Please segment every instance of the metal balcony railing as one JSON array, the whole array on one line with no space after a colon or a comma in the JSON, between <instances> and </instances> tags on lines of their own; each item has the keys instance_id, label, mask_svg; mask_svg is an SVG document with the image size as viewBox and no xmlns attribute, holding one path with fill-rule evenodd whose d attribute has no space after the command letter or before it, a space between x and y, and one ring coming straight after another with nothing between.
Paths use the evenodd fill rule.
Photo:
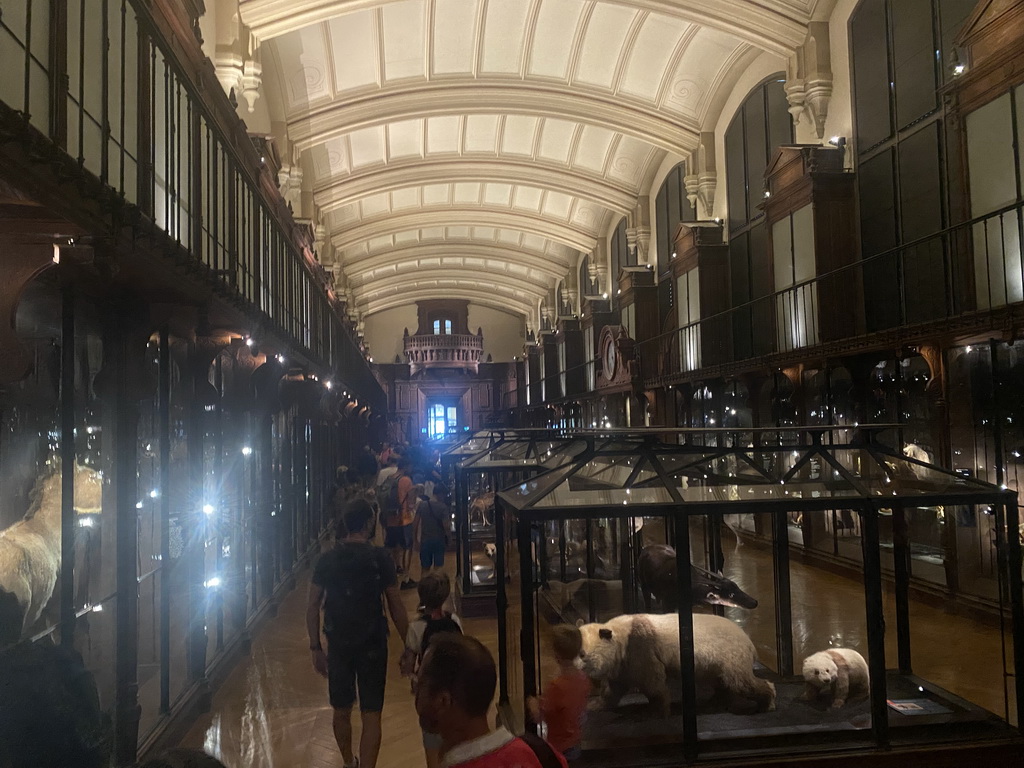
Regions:
<instances>
[{"instance_id":1,"label":"metal balcony railing","mask_svg":"<svg viewBox=\"0 0 1024 768\"><path fill-rule=\"evenodd\" d=\"M61 167L61 173L83 175L94 179L89 192L121 212L120 219L142 231L155 225L170 241L161 245L229 300L242 306L259 328L291 343L314 363L343 372L349 387L382 396L333 296L326 276L312 256L311 237L294 221L268 171L268 160L255 149L197 42L171 30L188 29L188 19L168 18L152 3L135 0L65 0L22 0L4 6L0 22L0 52L13 71L0 80L0 120L4 134L23 135L34 142L39 159Z\"/></svg>"},{"instance_id":2,"label":"metal balcony railing","mask_svg":"<svg viewBox=\"0 0 1024 768\"><path fill-rule=\"evenodd\" d=\"M1024 241L1024 202L1011 205L818 277L785 288L641 343L636 348L644 380L650 382L682 373L779 354L785 354L886 331L943 322L981 320L993 312L1024 301L1024 268L1021 246Z\"/></svg>"}]
</instances>

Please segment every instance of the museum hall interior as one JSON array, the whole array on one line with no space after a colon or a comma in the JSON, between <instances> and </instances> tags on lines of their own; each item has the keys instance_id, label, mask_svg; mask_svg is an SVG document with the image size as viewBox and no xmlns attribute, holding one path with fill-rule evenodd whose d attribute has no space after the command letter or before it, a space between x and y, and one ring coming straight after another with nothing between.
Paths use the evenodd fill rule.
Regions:
<instances>
[{"instance_id":1,"label":"museum hall interior","mask_svg":"<svg viewBox=\"0 0 1024 768\"><path fill-rule=\"evenodd\" d=\"M630 768L663 767L878 768L1024 765L1024 521L1018 499L1024 468L1024 0L0 0L0 616L0 768Z\"/></svg>"}]
</instances>

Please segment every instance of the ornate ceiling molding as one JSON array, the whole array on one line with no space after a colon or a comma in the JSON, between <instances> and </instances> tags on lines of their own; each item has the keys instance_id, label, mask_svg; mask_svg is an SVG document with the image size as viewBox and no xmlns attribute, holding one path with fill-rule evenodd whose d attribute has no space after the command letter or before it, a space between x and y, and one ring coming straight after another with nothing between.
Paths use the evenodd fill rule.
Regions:
<instances>
[{"instance_id":1,"label":"ornate ceiling molding","mask_svg":"<svg viewBox=\"0 0 1024 768\"><path fill-rule=\"evenodd\" d=\"M473 289L445 287L443 295L447 298L464 299L476 304L521 315L527 318L535 317L539 299L537 295L520 293L519 298L503 295L497 295L492 291L477 288ZM400 306L406 306L420 300L436 299L438 295L438 287L411 288L404 286L401 291L389 296L383 296L359 302L360 309L366 316Z\"/></svg>"},{"instance_id":2,"label":"ornate ceiling molding","mask_svg":"<svg viewBox=\"0 0 1024 768\"><path fill-rule=\"evenodd\" d=\"M558 281L554 278L545 278L535 281L525 281L517 277L491 272L468 273L444 268L432 268L401 271L392 275L385 281L376 282L371 286L352 287L358 301L370 301L376 297L389 295L396 292L402 293L406 291L431 288L445 291L445 294L435 294L435 298L441 295L447 295L448 288L458 288L484 291L512 296L519 294L534 295L545 295Z\"/></svg>"},{"instance_id":3,"label":"ornate ceiling molding","mask_svg":"<svg viewBox=\"0 0 1024 768\"><path fill-rule=\"evenodd\" d=\"M598 92L589 93L579 86L553 83L541 85L538 80L526 82L499 79L460 79L404 82L400 85L377 90L364 98L331 103L291 117L288 122L288 133L296 149L305 150L356 131L432 116L487 114L544 117L554 116L585 125L597 126L679 155L684 155L696 146L699 127L695 121L660 112L649 106L629 105L620 97Z\"/></svg>"},{"instance_id":4,"label":"ornate ceiling molding","mask_svg":"<svg viewBox=\"0 0 1024 768\"><path fill-rule=\"evenodd\" d=\"M801 44L806 34L806 23L809 19L808 8L783 0L761 0L755 3L744 0L610 0L603 0L609 3L650 11L726 32L761 49L785 55ZM242 19L258 40L266 40L355 11L379 7L396 0L240 0L239 5Z\"/></svg>"},{"instance_id":5,"label":"ornate ceiling molding","mask_svg":"<svg viewBox=\"0 0 1024 768\"><path fill-rule=\"evenodd\" d=\"M605 178L596 173L590 175L568 167L546 167L534 159L502 156L498 159L479 159L462 156L423 160L416 158L368 167L346 176L330 176L314 187L314 198L324 212L337 209L371 195L428 184L433 180L445 183L473 182L536 186L576 197L620 214L627 212L635 203L637 191L633 186Z\"/></svg>"},{"instance_id":6,"label":"ornate ceiling molding","mask_svg":"<svg viewBox=\"0 0 1024 768\"><path fill-rule=\"evenodd\" d=\"M337 249L342 251L358 243L380 237L416 229L431 227L493 227L518 231L563 244L578 251L588 252L593 250L597 239L595 235L566 223L559 223L547 218L524 212L499 211L482 208L444 207L436 209L390 215L378 221L372 221L345 228L332 235L332 242Z\"/></svg>"},{"instance_id":7,"label":"ornate ceiling molding","mask_svg":"<svg viewBox=\"0 0 1024 768\"><path fill-rule=\"evenodd\" d=\"M341 263L346 274L353 285L359 285L370 279L369 274L411 263L420 264L455 258L464 263L464 270L477 268L464 260L484 259L490 262L503 263L508 267L520 266L543 273L554 279L562 278L572 264L553 258L551 254L526 250L521 247L476 241L446 241L442 243L423 244L417 243L387 251L377 255L350 260L344 258Z\"/></svg>"}]
</instances>

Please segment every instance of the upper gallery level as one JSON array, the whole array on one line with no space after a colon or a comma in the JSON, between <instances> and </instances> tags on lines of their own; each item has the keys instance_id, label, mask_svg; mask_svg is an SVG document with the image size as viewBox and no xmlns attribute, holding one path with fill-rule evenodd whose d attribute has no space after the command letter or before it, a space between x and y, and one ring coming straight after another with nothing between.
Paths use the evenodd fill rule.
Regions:
<instances>
[{"instance_id":1,"label":"upper gallery level","mask_svg":"<svg viewBox=\"0 0 1024 768\"><path fill-rule=\"evenodd\" d=\"M483 333L479 328L476 334L470 333L468 327L468 301L437 299L416 302L419 325L415 334L411 335L405 330L403 338L403 347L412 374L431 369L454 369L477 373L484 351Z\"/></svg>"},{"instance_id":2,"label":"upper gallery level","mask_svg":"<svg viewBox=\"0 0 1024 768\"><path fill-rule=\"evenodd\" d=\"M133 252L133 268L155 280L160 271L144 265L149 253L162 255L183 292L205 293L243 313L245 336L295 350L293 356L322 373L344 371L348 388L379 392L355 326L329 275L316 260L316 231L282 195L275 175L279 161L273 141L250 134L231 103L244 93L221 89L213 63L204 55L197 25L203 2L142 2L114 0L97 5L84 0L55 3L23 0L4 4L0 28L0 50L8 64L0 78L0 135L7 150L7 180L26 187L26 197L70 221L67 231L79 245L100 243Z\"/></svg>"}]
</instances>

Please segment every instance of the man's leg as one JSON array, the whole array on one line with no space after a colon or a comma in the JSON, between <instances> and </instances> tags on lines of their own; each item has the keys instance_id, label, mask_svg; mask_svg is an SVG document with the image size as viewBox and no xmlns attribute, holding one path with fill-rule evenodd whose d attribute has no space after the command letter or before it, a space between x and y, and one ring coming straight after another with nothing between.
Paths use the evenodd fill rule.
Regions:
<instances>
[{"instance_id":1,"label":"man's leg","mask_svg":"<svg viewBox=\"0 0 1024 768\"><path fill-rule=\"evenodd\" d=\"M411 568L413 551L414 537L414 528L413 523L403 527L403 539L405 547L403 555L405 569L411 580Z\"/></svg>"},{"instance_id":2,"label":"man's leg","mask_svg":"<svg viewBox=\"0 0 1024 768\"><path fill-rule=\"evenodd\" d=\"M360 744L360 768L375 768L381 744L381 713L383 708L387 674L388 649L386 643L376 647L370 648L359 655L357 672L362 729Z\"/></svg>"},{"instance_id":3,"label":"man's leg","mask_svg":"<svg viewBox=\"0 0 1024 768\"><path fill-rule=\"evenodd\" d=\"M388 525L385 529L385 547L389 552L395 564L396 570L401 575L403 565L402 561L401 538L401 529Z\"/></svg>"},{"instance_id":4,"label":"man's leg","mask_svg":"<svg viewBox=\"0 0 1024 768\"><path fill-rule=\"evenodd\" d=\"M335 738L338 745L345 765L350 767L354 762L354 757L352 747L352 741L351 708L345 709L335 709L333 712L333 729Z\"/></svg>"},{"instance_id":5,"label":"man's leg","mask_svg":"<svg viewBox=\"0 0 1024 768\"><path fill-rule=\"evenodd\" d=\"M356 673L351 656L340 652L334 648L328 636L328 679L330 703L333 709L332 725L336 741L346 766L353 765L351 711L356 699Z\"/></svg>"},{"instance_id":6,"label":"man's leg","mask_svg":"<svg viewBox=\"0 0 1024 768\"><path fill-rule=\"evenodd\" d=\"M382 712L361 712L362 731L360 742L360 768L376 768L382 737L382 729L381 724Z\"/></svg>"}]
</instances>

